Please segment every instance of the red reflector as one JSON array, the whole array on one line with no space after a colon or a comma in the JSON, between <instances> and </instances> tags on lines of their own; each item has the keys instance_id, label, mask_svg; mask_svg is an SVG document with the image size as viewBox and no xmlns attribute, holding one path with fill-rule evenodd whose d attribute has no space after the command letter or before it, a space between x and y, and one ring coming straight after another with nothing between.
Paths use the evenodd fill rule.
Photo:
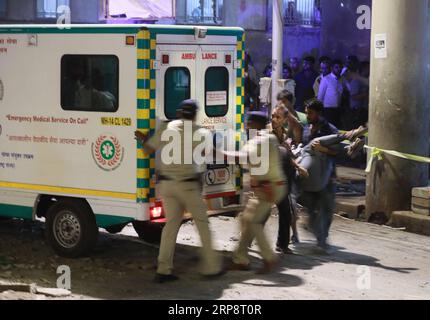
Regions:
<instances>
[{"instance_id":1,"label":"red reflector","mask_svg":"<svg viewBox=\"0 0 430 320\"><path fill-rule=\"evenodd\" d=\"M169 55L162 55L162 63L165 64L169 64Z\"/></svg>"},{"instance_id":2,"label":"red reflector","mask_svg":"<svg viewBox=\"0 0 430 320\"><path fill-rule=\"evenodd\" d=\"M232 60L232 56L230 55L226 55L225 58L225 62L226 64L230 64Z\"/></svg>"},{"instance_id":3,"label":"red reflector","mask_svg":"<svg viewBox=\"0 0 430 320\"><path fill-rule=\"evenodd\" d=\"M154 207L150 209L150 215L151 219L157 219L161 217L163 212L163 208L161 207Z\"/></svg>"},{"instance_id":4,"label":"red reflector","mask_svg":"<svg viewBox=\"0 0 430 320\"><path fill-rule=\"evenodd\" d=\"M129 45L134 46L135 44L135 37L133 36L126 36L126 45Z\"/></svg>"}]
</instances>

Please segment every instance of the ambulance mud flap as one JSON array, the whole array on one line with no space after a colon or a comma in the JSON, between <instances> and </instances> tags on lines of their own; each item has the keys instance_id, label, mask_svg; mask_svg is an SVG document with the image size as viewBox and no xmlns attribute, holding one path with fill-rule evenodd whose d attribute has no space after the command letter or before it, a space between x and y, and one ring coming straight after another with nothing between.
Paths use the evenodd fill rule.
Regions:
<instances>
[{"instance_id":1,"label":"ambulance mud flap","mask_svg":"<svg viewBox=\"0 0 430 320\"><path fill-rule=\"evenodd\" d=\"M87 202L81 199L62 198L50 207L46 215L46 238L56 253L60 256L74 258L86 255L94 248L98 235L98 229L94 215Z\"/></svg>"},{"instance_id":2,"label":"ambulance mud flap","mask_svg":"<svg viewBox=\"0 0 430 320\"><path fill-rule=\"evenodd\" d=\"M125 227L128 223L124 223L124 224L115 225L107 227L105 227L105 230L111 234L116 234L121 232Z\"/></svg>"},{"instance_id":3,"label":"ambulance mud flap","mask_svg":"<svg viewBox=\"0 0 430 320\"><path fill-rule=\"evenodd\" d=\"M133 226L140 239L144 240L146 242L154 244L159 244L161 241L161 236L163 228L165 224L164 219L161 220L163 221L135 221L133 222Z\"/></svg>"}]
</instances>

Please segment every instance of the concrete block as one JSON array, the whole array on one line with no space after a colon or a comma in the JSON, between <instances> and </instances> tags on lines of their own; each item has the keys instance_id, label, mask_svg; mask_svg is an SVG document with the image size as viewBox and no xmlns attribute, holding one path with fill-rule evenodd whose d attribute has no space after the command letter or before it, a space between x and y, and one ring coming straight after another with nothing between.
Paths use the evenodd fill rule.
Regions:
<instances>
[{"instance_id":1,"label":"concrete block","mask_svg":"<svg viewBox=\"0 0 430 320\"><path fill-rule=\"evenodd\" d=\"M405 227L406 231L420 234L430 236L430 217L428 216L419 215L409 211L401 211L397 212L393 212L391 218L389 225L396 228L400 228Z\"/></svg>"},{"instance_id":2,"label":"concrete block","mask_svg":"<svg viewBox=\"0 0 430 320\"><path fill-rule=\"evenodd\" d=\"M338 196L337 198L336 196L336 203L335 212L341 215L342 215L346 214L348 218L353 219L357 219L362 212L364 212L365 208L365 197L342 197Z\"/></svg>"},{"instance_id":3,"label":"concrete block","mask_svg":"<svg viewBox=\"0 0 430 320\"><path fill-rule=\"evenodd\" d=\"M414 204L412 204L412 211L416 214L427 216L430 216L430 208L426 207L419 206Z\"/></svg>"},{"instance_id":4,"label":"concrete block","mask_svg":"<svg viewBox=\"0 0 430 320\"><path fill-rule=\"evenodd\" d=\"M412 204L418 206L425 208L430 208L430 199L419 198L417 197L412 197Z\"/></svg>"},{"instance_id":5,"label":"concrete block","mask_svg":"<svg viewBox=\"0 0 430 320\"><path fill-rule=\"evenodd\" d=\"M412 197L415 197L425 199L430 199L430 187L424 187L420 188L413 188L412 191Z\"/></svg>"},{"instance_id":6,"label":"concrete block","mask_svg":"<svg viewBox=\"0 0 430 320\"><path fill-rule=\"evenodd\" d=\"M45 288L37 287L37 294L41 294L52 297L63 297L70 296L71 294L71 292L69 290L57 288Z\"/></svg>"},{"instance_id":7,"label":"concrete block","mask_svg":"<svg viewBox=\"0 0 430 320\"><path fill-rule=\"evenodd\" d=\"M21 292L32 293L32 294L36 293L37 286L35 285L37 284L30 284L10 283L0 283L0 292L9 291Z\"/></svg>"}]
</instances>

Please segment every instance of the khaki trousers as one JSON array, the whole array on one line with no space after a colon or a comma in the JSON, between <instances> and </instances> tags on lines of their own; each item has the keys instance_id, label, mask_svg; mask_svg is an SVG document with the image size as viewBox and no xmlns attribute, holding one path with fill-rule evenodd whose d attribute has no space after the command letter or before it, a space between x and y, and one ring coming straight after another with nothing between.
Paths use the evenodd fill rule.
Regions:
<instances>
[{"instance_id":1,"label":"khaki trousers","mask_svg":"<svg viewBox=\"0 0 430 320\"><path fill-rule=\"evenodd\" d=\"M271 214L271 209L273 204L279 204L285 196L287 191L286 186L278 186L273 183L273 198L270 202L263 193L257 189L254 192L254 196L249 199L244 211L240 217L241 227L242 227L240 240L237 248L233 254L233 262L239 264L249 264L250 262L248 255L248 249L255 237L262 257L265 261L274 261L276 256L264 232L264 226Z\"/></svg>"},{"instance_id":2,"label":"khaki trousers","mask_svg":"<svg viewBox=\"0 0 430 320\"><path fill-rule=\"evenodd\" d=\"M167 222L163 229L158 260L158 266L157 273L167 275L172 273L174 253L175 249L177 236L183 220L183 215L185 211L191 213L200 236L202 246L201 251L202 262L200 268L200 273L204 275L211 275L220 272L221 268L221 256L216 253L212 246L212 240L207 213L207 207L202 198L201 188L198 182L162 181L160 184L160 192L166 216Z\"/></svg>"}]
</instances>

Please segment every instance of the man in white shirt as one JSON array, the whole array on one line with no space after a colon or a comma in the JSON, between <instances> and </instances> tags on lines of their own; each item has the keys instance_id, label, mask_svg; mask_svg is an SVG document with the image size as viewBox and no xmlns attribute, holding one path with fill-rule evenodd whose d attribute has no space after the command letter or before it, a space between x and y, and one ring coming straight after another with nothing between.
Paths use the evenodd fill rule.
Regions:
<instances>
[{"instance_id":1,"label":"man in white shirt","mask_svg":"<svg viewBox=\"0 0 430 320\"><path fill-rule=\"evenodd\" d=\"M340 125L341 109L340 110L341 99L343 91L343 82L341 77L342 67L342 62L339 60L334 60L332 66L332 72L321 80L318 96L318 100L322 101L324 105L324 116L329 122L337 127L341 126Z\"/></svg>"},{"instance_id":2,"label":"man in white shirt","mask_svg":"<svg viewBox=\"0 0 430 320\"><path fill-rule=\"evenodd\" d=\"M315 97L318 97L319 91L320 86L322 79L331 73L331 59L328 57L321 57L320 60L320 74L315 81L314 86Z\"/></svg>"}]
</instances>

